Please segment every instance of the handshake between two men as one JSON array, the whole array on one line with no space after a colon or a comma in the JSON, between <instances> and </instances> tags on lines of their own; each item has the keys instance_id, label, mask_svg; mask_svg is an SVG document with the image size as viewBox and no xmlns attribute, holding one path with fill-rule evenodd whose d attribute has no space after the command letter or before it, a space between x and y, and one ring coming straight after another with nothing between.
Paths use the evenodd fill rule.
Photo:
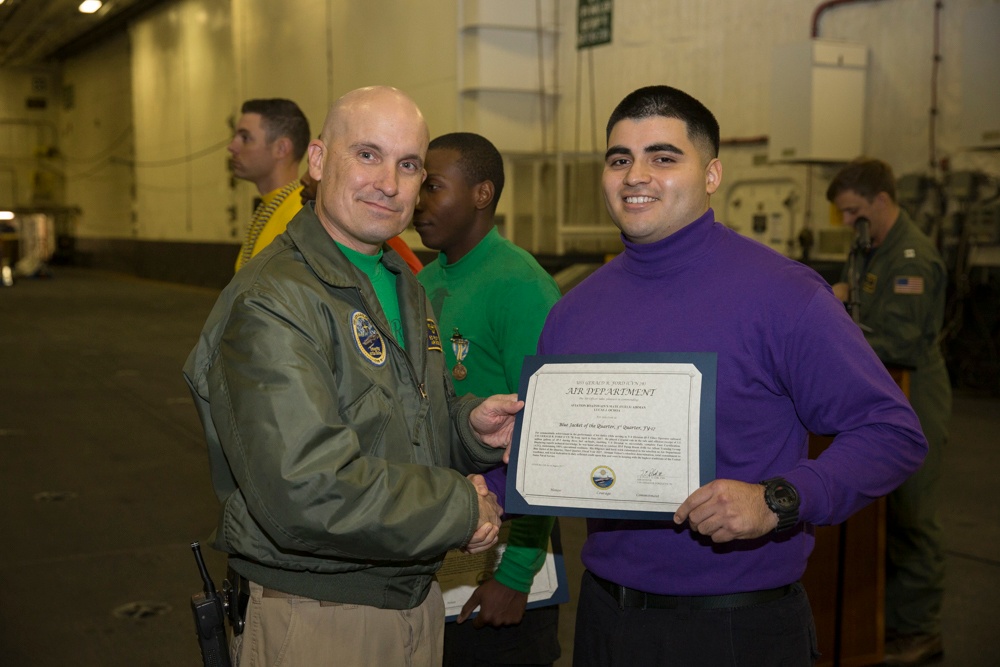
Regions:
<instances>
[{"instance_id":1,"label":"handshake between two men","mask_svg":"<svg viewBox=\"0 0 1000 667\"><path fill-rule=\"evenodd\" d=\"M511 442L514 430L515 416L524 406L524 402L518 400L516 394L492 395L470 413L469 422L477 438L486 445L506 449L503 459L505 464L508 460ZM491 548L497 543L503 510L498 501L496 494L489 490L484 477L478 473L467 476L477 490L479 509L478 528L463 550L471 554L481 553Z\"/></svg>"}]
</instances>

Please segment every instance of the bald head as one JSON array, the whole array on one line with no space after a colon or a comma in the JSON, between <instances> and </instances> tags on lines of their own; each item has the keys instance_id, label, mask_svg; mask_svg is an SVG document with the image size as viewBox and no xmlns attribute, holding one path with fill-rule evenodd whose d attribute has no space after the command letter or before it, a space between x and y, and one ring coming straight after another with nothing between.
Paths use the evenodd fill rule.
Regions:
<instances>
[{"instance_id":1,"label":"bald head","mask_svg":"<svg viewBox=\"0 0 1000 667\"><path fill-rule=\"evenodd\" d=\"M353 90L337 100L328 113L319 139L311 142L309 149L309 170L311 177L320 181L317 193L316 212L322 224L336 241L366 254L375 254L386 240L400 233L410 220L425 173L423 165L429 139L428 128L419 109L412 99L397 89L383 85Z\"/></svg>"},{"instance_id":2,"label":"bald head","mask_svg":"<svg viewBox=\"0 0 1000 667\"><path fill-rule=\"evenodd\" d=\"M384 115L397 114L401 117L409 116L418 120L423 127L424 143L429 142L429 133L420 110L412 99L400 90L387 86L370 86L353 90L345 94L335 101L328 112L320 138L329 143L330 138L343 131L349 126L352 118L374 114Z\"/></svg>"}]
</instances>

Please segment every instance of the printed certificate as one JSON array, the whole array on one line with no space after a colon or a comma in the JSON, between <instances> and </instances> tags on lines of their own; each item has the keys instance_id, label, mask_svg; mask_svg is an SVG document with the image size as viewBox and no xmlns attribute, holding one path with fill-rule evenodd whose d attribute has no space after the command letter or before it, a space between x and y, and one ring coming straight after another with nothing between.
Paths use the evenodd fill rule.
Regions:
<instances>
[{"instance_id":1,"label":"printed certificate","mask_svg":"<svg viewBox=\"0 0 1000 667\"><path fill-rule=\"evenodd\" d=\"M692 492L715 477L715 416L716 354L712 353L673 354L533 356L526 359L522 372L520 398L526 402L523 412L519 414L511 451L505 509L508 513L667 519Z\"/></svg>"}]
</instances>

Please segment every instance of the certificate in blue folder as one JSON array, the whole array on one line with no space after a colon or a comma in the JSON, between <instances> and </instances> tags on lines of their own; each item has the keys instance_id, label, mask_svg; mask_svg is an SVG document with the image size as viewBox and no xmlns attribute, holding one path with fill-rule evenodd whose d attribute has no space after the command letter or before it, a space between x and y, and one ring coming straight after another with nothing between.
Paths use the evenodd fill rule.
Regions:
<instances>
[{"instance_id":1,"label":"certificate in blue folder","mask_svg":"<svg viewBox=\"0 0 1000 667\"><path fill-rule=\"evenodd\" d=\"M663 520L672 517L675 510L693 491L715 478L715 423L717 360L716 353L643 353L603 355L539 355L525 358L518 392L526 407L517 416L508 469L505 508L506 513Z\"/></svg>"}]
</instances>

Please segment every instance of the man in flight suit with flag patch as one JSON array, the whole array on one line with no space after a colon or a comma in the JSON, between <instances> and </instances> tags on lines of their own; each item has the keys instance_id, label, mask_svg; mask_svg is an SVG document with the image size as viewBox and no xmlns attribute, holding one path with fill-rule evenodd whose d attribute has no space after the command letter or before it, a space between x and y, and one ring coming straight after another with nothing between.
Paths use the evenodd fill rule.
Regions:
<instances>
[{"instance_id":1,"label":"man in flight suit with flag patch","mask_svg":"<svg viewBox=\"0 0 1000 667\"><path fill-rule=\"evenodd\" d=\"M910 370L910 403L919 419L930 448L922 468L887 498L886 665L917 665L942 652L941 627L944 569L943 539L939 513L942 460L951 412L951 387L940 344L947 280L945 265L932 240L921 231L896 201L893 169L881 160L860 158L845 166L832 180L826 196L843 215L845 225L858 228L858 220L868 219L871 249L856 258L858 277L856 294L851 294L846 265L843 281L833 286L836 294L845 302L857 304L859 325L879 358L887 365Z\"/></svg>"}]
</instances>

